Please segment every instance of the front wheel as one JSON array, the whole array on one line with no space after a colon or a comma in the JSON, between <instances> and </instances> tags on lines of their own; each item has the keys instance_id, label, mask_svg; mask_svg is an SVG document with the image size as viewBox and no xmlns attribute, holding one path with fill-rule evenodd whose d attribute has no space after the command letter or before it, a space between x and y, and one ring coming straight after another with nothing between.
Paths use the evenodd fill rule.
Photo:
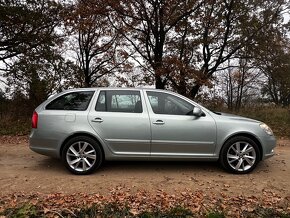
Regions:
<instances>
[{"instance_id":1,"label":"front wheel","mask_svg":"<svg viewBox=\"0 0 290 218\"><path fill-rule=\"evenodd\" d=\"M99 145L96 141L89 137L85 136L79 136L69 140L65 145L62 152L62 160L67 169L71 172L78 175L83 175L92 173L95 170L100 167L101 163L102 163L103 157L102 152Z\"/></svg>"},{"instance_id":2,"label":"front wheel","mask_svg":"<svg viewBox=\"0 0 290 218\"><path fill-rule=\"evenodd\" d=\"M242 136L238 136L231 139L226 142L221 150L220 157L220 161L222 166L227 170L233 173L242 174L248 173L252 171L257 165L260 160L260 151L257 145L252 139Z\"/></svg>"}]
</instances>

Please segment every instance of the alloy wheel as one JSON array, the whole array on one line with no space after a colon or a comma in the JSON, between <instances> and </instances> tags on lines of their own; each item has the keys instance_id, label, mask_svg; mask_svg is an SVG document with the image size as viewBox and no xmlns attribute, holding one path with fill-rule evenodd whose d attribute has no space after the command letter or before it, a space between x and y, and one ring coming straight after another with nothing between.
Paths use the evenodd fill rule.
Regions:
<instances>
[{"instance_id":1,"label":"alloy wheel","mask_svg":"<svg viewBox=\"0 0 290 218\"><path fill-rule=\"evenodd\" d=\"M256 161L257 157L257 155L254 147L250 143L242 141L238 141L231 145L228 150L227 155L227 161L230 167L236 171L242 172L251 169L254 165Z\"/></svg>"},{"instance_id":2,"label":"alloy wheel","mask_svg":"<svg viewBox=\"0 0 290 218\"><path fill-rule=\"evenodd\" d=\"M68 150L67 148L66 156L66 160L70 168L71 168L76 171L81 172L85 172L91 169L94 165L97 159L97 156L95 148L90 143L83 141L78 141L69 146Z\"/></svg>"}]
</instances>

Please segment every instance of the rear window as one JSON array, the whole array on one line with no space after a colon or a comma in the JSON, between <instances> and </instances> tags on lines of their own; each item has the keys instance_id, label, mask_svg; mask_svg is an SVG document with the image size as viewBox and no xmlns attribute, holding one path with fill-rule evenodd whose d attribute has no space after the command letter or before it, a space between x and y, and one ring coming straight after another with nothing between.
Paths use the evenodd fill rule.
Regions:
<instances>
[{"instance_id":1,"label":"rear window","mask_svg":"<svg viewBox=\"0 0 290 218\"><path fill-rule=\"evenodd\" d=\"M94 91L84 91L80 92L74 92L68 93L57 98L48 104L46 107L47 110L73 110L82 111L86 110L94 93Z\"/></svg>"}]
</instances>

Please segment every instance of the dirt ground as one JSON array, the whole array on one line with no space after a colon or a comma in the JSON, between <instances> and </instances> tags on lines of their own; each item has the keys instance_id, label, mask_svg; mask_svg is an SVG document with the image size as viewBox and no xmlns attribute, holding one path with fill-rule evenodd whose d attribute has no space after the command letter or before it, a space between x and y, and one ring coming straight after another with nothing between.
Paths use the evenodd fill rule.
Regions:
<instances>
[{"instance_id":1,"label":"dirt ground","mask_svg":"<svg viewBox=\"0 0 290 218\"><path fill-rule=\"evenodd\" d=\"M105 195L113 188L121 186L125 187L133 193L139 190L145 190L151 192L158 190L162 190L169 193L173 193L187 191L196 191L201 190L207 193L223 193L236 196L241 194L250 196L251 195L259 196L265 191L271 191L281 196L290 196L290 140L279 140L275 156L260 163L253 173L245 175L235 175L227 173L221 169L218 163L214 162L106 162L100 170L91 175L85 176L76 176L71 174L65 169L60 160L55 159L37 154L31 151L26 140L19 141L11 143L10 141L0 140L0 194L4 195L22 192L27 194L36 193L41 193L45 194L54 193L62 193L67 194L79 192L88 193L99 193Z\"/></svg>"}]
</instances>

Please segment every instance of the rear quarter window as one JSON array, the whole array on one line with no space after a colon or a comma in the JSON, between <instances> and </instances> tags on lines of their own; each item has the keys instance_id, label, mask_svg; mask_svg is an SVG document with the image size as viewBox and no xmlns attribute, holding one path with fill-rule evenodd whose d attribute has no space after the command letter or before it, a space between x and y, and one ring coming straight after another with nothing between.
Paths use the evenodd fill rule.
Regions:
<instances>
[{"instance_id":1,"label":"rear quarter window","mask_svg":"<svg viewBox=\"0 0 290 218\"><path fill-rule=\"evenodd\" d=\"M73 110L82 111L86 110L89 104L94 93L94 91L83 91L81 92L73 92L65 94L55 99L49 103L46 107L47 110Z\"/></svg>"}]
</instances>

